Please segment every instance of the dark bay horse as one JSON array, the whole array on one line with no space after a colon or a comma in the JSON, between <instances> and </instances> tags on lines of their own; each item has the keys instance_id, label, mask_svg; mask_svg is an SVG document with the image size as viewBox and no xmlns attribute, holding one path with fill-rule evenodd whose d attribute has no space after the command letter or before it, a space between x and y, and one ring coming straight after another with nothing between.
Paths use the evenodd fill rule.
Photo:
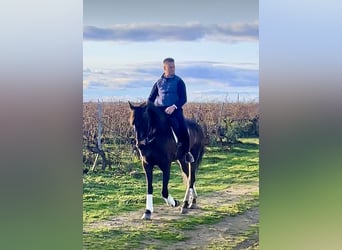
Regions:
<instances>
[{"instance_id":1,"label":"dark bay horse","mask_svg":"<svg viewBox=\"0 0 342 250\"><path fill-rule=\"evenodd\" d=\"M135 129L136 137L136 144L139 151L143 168L145 172L147 185L146 206L146 210L141 219L151 219L151 215L153 211L153 187L152 183L153 171L154 166L158 166L162 172L163 176L162 192L162 196L166 203L173 207L179 206L180 202L175 199L169 194L168 187L171 163L177 161L181 168L186 185L186 190L182 206L180 212L185 213L187 208L196 208L197 193L194 185L195 181L196 172L204 154L204 148L205 138L201 126L193 121L186 119L186 122L190 137L190 150L195 160L193 163L187 163L184 156L179 157L177 153L177 141L171 128L169 118L167 114L149 102L136 105L128 102L131 110L130 123Z\"/></svg>"}]
</instances>

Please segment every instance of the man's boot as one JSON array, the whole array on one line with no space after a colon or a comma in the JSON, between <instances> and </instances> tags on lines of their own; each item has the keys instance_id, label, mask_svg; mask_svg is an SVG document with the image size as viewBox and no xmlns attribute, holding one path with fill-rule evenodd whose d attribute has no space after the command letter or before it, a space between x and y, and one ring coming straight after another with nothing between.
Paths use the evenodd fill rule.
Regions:
<instances>
[{"instance_id":1,"label":"man's boot","mask_svg":"<svg viewBox=\"0 0 342 250\"><path fill-rule=\"evenodd\" d=\"M185 156L185 160L187 163L191 163L195 161L193 156L190 151L186 153Z\"/></svg>"}]
</instances>

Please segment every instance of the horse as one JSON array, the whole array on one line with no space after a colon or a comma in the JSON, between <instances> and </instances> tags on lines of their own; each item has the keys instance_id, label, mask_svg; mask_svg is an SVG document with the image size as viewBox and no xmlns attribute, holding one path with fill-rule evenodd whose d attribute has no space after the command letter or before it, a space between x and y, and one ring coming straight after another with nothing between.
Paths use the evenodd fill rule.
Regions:
<instances>
[{"instance_id":1,"label":"horse","mask_svg":"<svg viewBox=\"0 0 342 250\"><path fill-rule=\"evenodd\" d=\"M184 182L186 186L185 194L181 208L181 214L187 213L187 209L197 208L196 204L198 195L195 188L196 172L202 160L205 148L205 137L201 126L194 121L185 118L190 138L190 151L194 157L195 161L191 163L186 162L185 156L178 153L177 139L171 125L170 117L151 102L145 102L134 105L128 100L130 111L130 125L135 129L136 145L140 154L141 163L145 173L146 181L146 209L141 219L146 220L150 220L153 212L153 187L152 183L154 166L158 166L162 172L163 178L161 195L166 204L172 207L178 207L181 203L172 197L168 190L168 185L170 177L170 170L172 162L178 162L182 173Z\"/></svg>"}]
</instances>

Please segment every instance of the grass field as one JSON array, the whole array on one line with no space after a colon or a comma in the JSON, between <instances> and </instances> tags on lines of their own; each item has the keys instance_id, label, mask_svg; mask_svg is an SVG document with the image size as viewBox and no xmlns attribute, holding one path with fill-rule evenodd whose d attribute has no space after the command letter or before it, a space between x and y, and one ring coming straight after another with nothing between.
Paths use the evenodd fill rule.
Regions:
<instances>
[{"instance_id":1,"label":"grass field","mask_svg":"<svg viewBox=\"0 0 342 250\"><path fill-rule=\"evenodd\" d=\"M241 143L236 144L232 148L212 147L207 148L201 165L197 174L196 188L198 193L199 213L190 213L177 219L158 219L147 222L139 220L145 208L145 179L139 159L131 163L130 167L139 172L135 175L123 174L118 174L114 171L94 172L84 175L83 210L83 222L84 226L83 233L84 249L160 249L177 246L182 250L182 242L191 242L192 235L191 230L201 232L201 227L214 227L227 220L234 217L242 216L252 209L257 209L259 200L259 192L255 191L245 199L241 197L232 203L215 202L216 193L234 187L237 191L239 186L258 185L259 177L259 141L256 137L248 139L240 139ZM253 237L253 245L258 234L258 222L243 230L240 235L230 238L216 239L206 243L208 249L231 249L247 242ZM172 167L169 191L175 199L182 200L185 190L181 173L178 165L174 163ZM178 209L162 210L166 206L160 195L161 189L161 173L160 169L155 169L153 178L155 211L160 207L160 217L165 213L179 214ZM201 196L206 197L208 203L201 203ZM120 221L120 225L109 226L116 221ZM228 200L229 195L224 193ZM217 195L217 200L221 199Z\"/></svg>"}]
</instances>

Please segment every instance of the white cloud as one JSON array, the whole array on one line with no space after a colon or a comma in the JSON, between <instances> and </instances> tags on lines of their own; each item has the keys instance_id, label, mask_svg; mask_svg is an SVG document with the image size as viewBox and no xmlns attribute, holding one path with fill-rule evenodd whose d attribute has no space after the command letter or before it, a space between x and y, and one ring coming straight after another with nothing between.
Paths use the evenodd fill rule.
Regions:
<instances>
[{"instance_id":1,"label":"white cloud","mask_svg":"<svg viewBox=\"0 0 342 250\"><path fill-rule=\"evenodd\" d=\"M206 40L224 42L258 41L259 25L257 20L253 22L245 23L219 24L206 25L197 23L190 23L182 25L162 24L151 23L147 24L118 24L108 28L92 26L84 26L84 40L99 41L143 42L148 41L193 41Z\"/></svg>"},{"instance_id":2,"label":"white cloud","mask_svg":"<svg viewBox=\"0 0 342 250\"><path fill-rule=\"evenodd\" d=\"M259 81L258 76L258 70L249 68L244 65L235 65L233 66L218 62L203 62L194 63L181 63L177 64L177 74L182 77L186 84L189 101L204 100L212 99L223 100L229 98L236 101L238 94L241 101L243 97L247 100L258 98ZM126 99L130 100L135 99L146 99L153 85L161 75L162 71L159 62L155 64L146 64L142 65L136 64L113 69L97 69L85 68L83 86L85 98L90 98L89 96L94 95L96 100L105 96L117 99Z\"/></svg>"}]
</instances>

